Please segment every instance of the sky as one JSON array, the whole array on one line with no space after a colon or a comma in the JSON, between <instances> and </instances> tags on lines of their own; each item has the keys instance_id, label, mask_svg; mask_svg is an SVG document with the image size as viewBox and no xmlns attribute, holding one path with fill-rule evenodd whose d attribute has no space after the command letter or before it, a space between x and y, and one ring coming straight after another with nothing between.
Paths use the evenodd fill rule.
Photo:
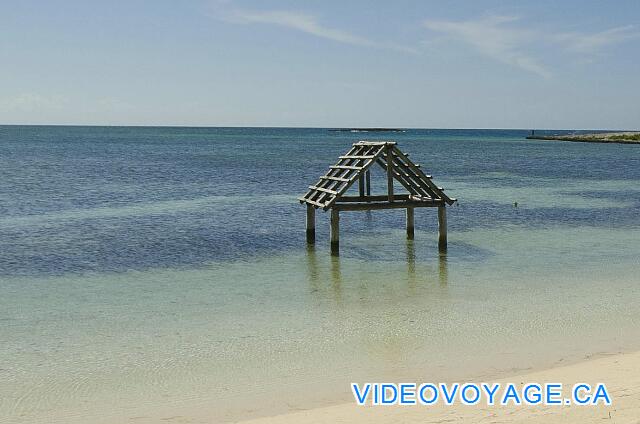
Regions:
<instances>
[{"instance_id":1,"label":"sky","mask_svg":"<svg viewBox=\"0 0 640 424\"><path fill-rule=\"evenodd\" d=\"M203 0L182 1L0 0L0 124L156 125L229 126L583 129L640 129L640 2L588 0L487 1L475 0L424 1L305 0L301 1Z\"/></svg>"}]
</instances>

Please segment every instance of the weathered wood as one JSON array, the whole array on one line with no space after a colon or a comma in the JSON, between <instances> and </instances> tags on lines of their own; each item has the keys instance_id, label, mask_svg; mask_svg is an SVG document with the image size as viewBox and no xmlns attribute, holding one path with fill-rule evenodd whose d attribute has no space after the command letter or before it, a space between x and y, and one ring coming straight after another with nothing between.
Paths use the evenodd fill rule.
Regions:
<instances>
[{"instance_id":1,"label":"weathered wood","mask_svg":"<svg viewBox=\"0 0 640 424\"><path fill-rule=\"evenodd\" d=\"M385 202L389 199L387 195L373 195L371 196L341 196L339 200L334 205L338 206L339 205L351 203L370 203L375 206L377 202ZM396 201L410 201L418 203L428 203L428 206L436 206L444 204L444 201L440 199L435 199L425 196L406 194L398 194L394 196Z\"/></svg>"},{"instance_id":2,"label":"weathered wood","mask_svg":"<svg viewBox=\"0 0 640 424\"><path fill-rule=\"evenodd\" d=\"M337 191L321 187L313 186L309 186L309 189L323 192L335 195L338 193Z\"/></svg>"},{"instance_id":3,"label":"weathered wood","mask_svg":"<svg viewBox=\"0 0 640 424\"><path fill-rule=\"evenodd\" d=\"M438 191L438 197L441 197L446 202L450 205L455 203L456 199L450 198L445 194L432 182L430 178L427 178L426 174L417 166L406 157L398 148L392 147L393 150L396 155L406 162L409 167L417 174L424 179L425 183L427 183L432 190Z\"/></svg>"},{"instance_id":4,"label":"weathered wood","mask_svg":"<svg viewBox=\"0 0 640 424\"><path fill-rule=\"evenodd\" d=\"M396 142L388 141L368 141L362 140L355 143L354 142L355 145L364 146L379 146L394 145L398 144Z\"/></svg>"},{"instance_id":5,"label":"weathered wood","mask_svg":"<svg viewBox=\"0 0 640 424\"><path fill-rule=\"evenodd\" d=\"M421 202L419 201L436 201L442 204L444 204L444 201L441 199L435 199L429 196L414 195L410 195L409 198L409 200Z\"/></svg>"},{"instance_id":6,"label":"weathered wood","mask_svg":"<svg viewBox=\"0 0 640 424\"><path fill-rule=\"evenodd\" d=\"M354 170L335 168L331 167L328 173L330 176L344 178L348 179L353 171ZM312 196L317 201L325 204L332 199L327 197L334 194L332 194L320 191L315 191L317 192L313 192ZM356 154L361 153L365 148L361 146L357 146L353 145L351 149L347 153L347 155ZM339 159L339 160L336 166L353 166L352 161L348 160ZM325 179L321 179L314 185L321 187L330 188L324 184L330 184L331 182Z\"/></svg>"},{"instance_id":7,"label":"weathered wood","mask_svg":"<svg viewBox=\"0 0 640 424\"><path fill-rule=\"evenodd\" d=\"M344 165L333 165L329 167L332 169L339 169L356 170L361 170L362 168L363 167Z\"/></svg>"},{"instance_id":8,"label":"weathered wood","mask_svg":"<svg viewBox=\"0 0 640 424\"><path fill-rule=\"evenodd\" d=\"M435 185L431 180L431 176L427 175L391 142L362 142L355 143L346 154L339 157L338 162L330 167L328 172L317 181L303 197L298 200L307 204L307 240L311 246L315 240L315 208L320 207L325 210L331 209L331 254L339 255L339 211L366 211L402 208L406 209L406 224L407 238L411 240L415 234L415 207L438 207L438 215L439 235L438 244L441 251L447 251L447 232L446 203L452 204L456 200L445 195L442 188ZM387 173L387 193L383 195L371 195L371 167L375 163L379 164ZM357 180L358 186L358 196L344 195ZM396 194L394 188L395 180L410 194Z\"/></svg>"},{"instance_id":9,"label":"weathered wood","mask_svg":"<svg viewBox=\"0 0 640 424\"><path fill-rule=\"evenodd\" d=\"M347 180L347 183L352 180L354 171L360 170L362 168L354 169L350 169L351 167L355 167L356 163L353 159L339 159L338 163L329 169L328 176L343 178ZM321 191L319 192L313 192L312 197L314 197L316 201L323 203L326 205L331 203L333 199L329 196L336 196L336 195ZM347 152L346 156L354 155L358 155L369 152L373 147L367 146L359 146L354 144L351 149ZM320 179L316 186L327 188L331 187L325 186L326 180ZM339 189L337 185L331 188L335 189Z\"/></svg>"},{"instance_id":10,"label":"weathered wood","mask_svg":"<svg viewBox=\"0 0 640 424\"><path fill-rule=\"evenodd\" d=\"M393 155L393 149L392 152L392 158L395 162L394 173L398 181L409 191L414 194L427 195L430 197L439 197L434 191L430 189L426 181L425 181L404 162L403 159L396 155ZM401 169L404 172L400 172Z\"/></svg>"},{"instance_id":11,"label":"weathered wood","mask_svg":"<svg viewBox=\"0 0 640 424\"><path fill-rule=\"evenodd\" d=\"M343 178L349 180L332 185L327 184L327 180L322 179L313 187L318 187L334 191L335 193L319 190L311 190L304 197L321 204L324 210L328 210L338 198L344 194L358 178L363 173L370 167L374 160L382 154L388 144L364 145L359 145L355 143L346 156L373 156L373 158L364 160L351 158L344 159L340 159L336 165L331 166L327 176Z\"/></svg>"},{"instance_id":12,"label":"weathered wood","mask_svg":"<svg viewBox=\"0 0 640 424\"><path fill-rule=\"evenodd\" d=\"M322 204L316 201L308 199L309 198L298 198L298 200L302 203L309 203L315 206L320 208L324 207L324 204Z\"/></svg>"},{"instance_id":13,"label":"weathered wood","mask_svg":"<svg viewBox=\"0 0 640 424\"><path fill-rule=\"evenodd\" d=\"M406 210L406 224L407 238L411 240L414 239L414 208L409 206Z\"/></svg>"},{"instance_id":14,"label":"weathered wood","mask_svg":"<svg viewBox=\"0 0 640 424\"><path fill-rule=\"evenodd\" d=\"M397 168L401 169L403 172L403 176L410 186L414 187L414 191L419 191L423 194L428 195L431 197L437 197L433 191L431 191L429 186L418 173L413 171L409 165L403 161L403 159L396 155L393 156Z\"/></svg>"},{"instance_id":15,"label":"weathered wood","mask_svg":"<svg viewBox=\"0 0 640 424\"><path fill-rule=\"evenodd\" d=\"M331 251L331 255L335 256L339 255L339 210L335 208L331 209L330 224L330 231Z\"/></svg>"},{"instance_id":16,"label":"weathered wood","mask_svg":"<svg viewBox=\"0 0 640 424\"><path fill-rule=\"evenodd\" d=\"M306 239L307 243L311 244L315 243L315 208L312 204L307 204L306 225Z\"/></svg>"},{"instance_id":17,"label":"weathered wood","mask_svg":"<svg viewBox=\"0 0 640 424\"><path fill-rule=\"evenodd\" d=\"M411 183L406 180L401 174L402 173L397 172L395 166L394 168L393 175L395 179L399 181L404 188L408 190L412 194L425 194L424 192L420 192L416 191L415 183ZM388 167L387 162L378 157L377 162L387 173ZM388 195L387 198L388 200Z\"/></svg>"},{"instance_id":18,"label":"weathered wood","mask_svg":"<svg viewBox=\"0 0 640 424\"><path fill-rule=\"evenodd\" d=\"M366 170L368 171L365 171L365 176L366 196L370 196L371 194L371 179L370 170Z\"/></svg>"},{"instance_id":19,"label":"weathered wood","mask_svg":"<svg viewBox=\"0 0 640 424\"><path fill-rule=\"evenodd\" d=\"M330 176L326 175L319 178L333 181L348 182L349 180L350 179L340 177Z\"/></svg>"},{"instance_id":20,"label":"weathered wood","mask_svg":"<svg viewBox=\"0 0 640 424\"><path fill-rule=\"evenodd\" d=\"M358 188L359 194L362 198L365 194L365 174L369 171L359 172L358 183Z\"/></svg>"},{"instance_id":21,"label":"weathered wood","mask_svg":"<svg viewBox=\"0 0 640 424\"><path fill-rule=\"evenodd\" d=\"M366 202L387 201L389 196L385 195L374 195L372 196L341 196L339 200L335 204L339 204L343 202ZM411 200L411 195L405 194L400 194L395 196L397 200Z\"/></svg>"},{"instance_id":22,"label":"weathered wood","mask_svg":"<svg viewBox=\"0 0 640 424\"><path fill-rule=\"evenodd\" d=\"M374 155L346 155L342 156L339 156L340 159L352 159L356 160L367 159L371 159L376 156Z\"/></svg>"},{"instance_id":23,"label":"weathered wood","mask_svg":"<svg viewBox=\"0 0 640 424\"><path fill-rule=\"evenodd\" d=\"M438 207L442 205L442 201L421 202L409 201L396 201L392 203L387 202L373 203L374 202L367 203L337 203L333 205L332 210L349 211L375 210L394 209L413 207L413 208L426 207Z\"/></svg>"},{"instance_id":24,"label":"weathered wood","mask_svg":"<svg viewBox=\"0 0 640 424\"><path fill-rule=\"evenodd\" d=\"M388 202L394 202L393 179L394 181L393 172L393 160L391 151L392 147L387 145L386 149L387 165L387 176Z\"/></svg>"},{"instance_id":25,"label":"weathered wood","mask_svg":"<svg viewBox=\"0 0 640 424\"><path fill-rule=\"evenodd\" d=\"M346 183L339 189L337 194L331 199L325 203L324 210L326 210L332 206L352 185L358 177L359 173L353 173L349 178L349 182ZM375 159L370 159L365 161L361 168L360 172L364 172L371 167L375 160ZM378 152L377 155L381 155L381 152Z\"/></svg>"},{"instance_id":26,"label":"weathered wood","mask_svg":"<svg viewBox=\"0 0 640 424\"><path fill-rule=\"evenodd\" d=\"M438 246L440 252L447 252L447 227L446 208L445 204L438 207L438 215L439 233Z\"/></svg>"}]
</instances>

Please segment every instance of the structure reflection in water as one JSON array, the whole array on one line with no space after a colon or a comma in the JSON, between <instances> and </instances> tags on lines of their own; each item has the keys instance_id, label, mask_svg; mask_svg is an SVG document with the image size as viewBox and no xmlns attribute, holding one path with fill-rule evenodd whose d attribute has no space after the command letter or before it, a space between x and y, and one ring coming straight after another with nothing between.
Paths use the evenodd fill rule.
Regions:
<instances>
[{"instance_id":1,"label":"structure reflection in water","mask_svg":"<svg viewBox=\"0 0 640 424\"><path fill-rule=\"evenodd\" d=\"M344 295L350 295L343 290L349 292L357 289L359 293L358 297L362 300L367 297L366 293L380 290L381 286L389 286L404 291L403 286L407 289L409 295L416 295L422 290L437 286L443 288L448 285L448 262L446 253L440 253L437 257L437 261L416 259L416 244L414 240L406 240L404 261L388 262L373 261L365 263L348 258L327 255L323 252L318 252L313 244L306 244L306 266L309 283L312 292L331 292L336 301L343 301Z\"/></svg>"}]
</instances>

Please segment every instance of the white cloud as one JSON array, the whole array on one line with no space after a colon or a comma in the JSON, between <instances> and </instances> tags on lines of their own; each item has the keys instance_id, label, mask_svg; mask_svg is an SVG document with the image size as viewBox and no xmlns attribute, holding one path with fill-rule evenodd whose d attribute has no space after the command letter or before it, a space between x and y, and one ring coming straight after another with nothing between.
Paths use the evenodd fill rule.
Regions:
<instances>
[{"instance_id":1,"label":"white cloud","mask_svg":"<svg viewBox=\"0 0 640 424\"><path fill-rule=\"evenodd\" d=\"M427 20L423 21L423 26L447 39L452 39L470 46L483 55L492 59L546 78L551 77L552 72L536 53L543 51L540 47L547 49L558 49L584 55L594 55L610 45L639 37L640 33L631 25L614 28L594 33L566 32L556 32L525 27L518 16L510 16L493 15L467 20ZM235 7L232 0L211 0L217 18L238 24L263 24L279 26L335 42L372 48L387 49L409 53L418 54L421 50L391 42L378 41L321 23L316 16L305 13L283 10L254 10ZM428 40L422 45L431 45ZM588 60L589 56L581 59Z\"/></svg>"},{"instance_id":2,"label":"white cloud","mask_svg":"<svg viewBox=\"0 0 640 424\"><path fill-rule=\"evenodd\" d=\"M636 31L634 26L624 26L590 34L574 32L570 33L556 33L526 28L518 22L518 26L508 25L520 20L512 16L490 16L478 19L462 21L440 20L428 20L423 23L426 28L472 46L480 53L495 60L514 66L544 77L550 77L551 73L539 60L530 53L531 49L534 45L543 45L547 48L563 49L584 55L594 55L606 47L621 42L640 37L640 32Z\"/></svg>"},{"instance_id":3,"label":"white cloud","mask_svg":"<svg viewBox=\"0 0 640 424\"><path fill-rule=\"evenodd\" d=\"M445 34L453 38L473 46L480 53L499 61L545 77L550 77L551 73L536 59L524 52L523 46L535 41L536 34L528 30L515 28L503 25L519 20L517 17L507 16L493 16L475 20L460 21L428 20L424 22L425 27L433 31Z\"/></svg>"},{"instance_id":4,"label":"white cloud","mask_svg":"<svg viewBox=\"0 0 640 424\"><path fill-rule=\"evenodd\" d=\"M381 42L362 37L343 30L326 26L318 22L317 18L312 15L304 13L289 11L262 11L239 9L231 9L222 14L223 19L229 22L244 24L271 24L298 31L318 37L346 44L375 48L395 50L407 53L417 53L417 49L389 42Z\"/></svg>"},{"instance_id":5,"label":"white cloud","mask_svg":"<svg viewBox=\"0 0 640 424\"><path fill-rule=\"evenodd\" d=\"M632 24L626 26L618 27L592 34L578 33L577 32L556 34L555 38L560 42L566 44L567 48L579 53L594 54L606 47L610 45L626 41L631 39L640 38L640 34Z\"/></svg>"}]
</instances>

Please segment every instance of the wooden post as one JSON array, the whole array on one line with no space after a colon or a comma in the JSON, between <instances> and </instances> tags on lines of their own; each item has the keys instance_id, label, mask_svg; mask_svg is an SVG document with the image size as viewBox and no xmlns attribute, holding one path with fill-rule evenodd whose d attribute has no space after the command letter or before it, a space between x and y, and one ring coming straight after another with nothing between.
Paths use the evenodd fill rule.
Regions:
<instances>
[{"instance_id":1,"label":"wooden post","mask_svg":"<svg viewBox=\"0 0 640 424\"><path fill-rule=\"evenodd\" d=\"M371 182L370 171L368 168L365 173L365 180L366 192L366 196L370 196L371 194Z\"/></svg>"},{"instance_id":2,"label":"wooden post","mask_svg":"<svg viewBox=\"0 0 640 424\"><path fill-rule=\"evenodd\" d=\"M407 238L411 240L414 239L414 208L407 208L406 211L406 224Z\"/></svg>"},{"instance_id":3,"label":"wooden post","mask_svg":"<svg viewBox=\"0 0 640 424\"><path fill-rule=\"evenodd\" d=\"M335 209L331 209L330 224L330 229L331 251L331 255L335 256L339 256L339 211Z\"/></svg>"},{"instance_id":4,"label":"wooden post","mask_svg":"<svg viewBox=\"0 0 640 424\"><path fill-rule=\"evenodd\" d=\"M393 181L393 162L392 149L390 145L386 145L387 165L387 172L388 194L388 202L394 202Z\"/></svg>"},{"instance_id":5,"label":"wooden post","mask_svg":"<svg viewBox=\"0 0 640 424\"><path fill-rule=\"evenodd\" d=\"M438 207L438 213L439 235L439 239L438 243L439 251L444 252L447 250L447 229L446 206L442 205Z\"/></svg>"},{"instance_id":6,"label":"wooden post","mask_svg":"<svg viewBox=\"0 0 640 424\"><path fill-rule=\"evenodd\" d=\"M364 173L360 173L358 180L359 195L360 197L364 197L365 191L365 176L366 170ZM358 166L363 166L364 164L364 160L360 160L358 164Z\"/></svg>"},{"instance_id":7,"label":"wooden post","mask_svg":"<svg viewBox=\"0 0 640 424\"><path fill-rule=\"evenodd\" d=\"M315 208L312 204L307 204L306 225L306 239L307 243L311 244L315 244Z\"/></svg>"}]
</instances>

